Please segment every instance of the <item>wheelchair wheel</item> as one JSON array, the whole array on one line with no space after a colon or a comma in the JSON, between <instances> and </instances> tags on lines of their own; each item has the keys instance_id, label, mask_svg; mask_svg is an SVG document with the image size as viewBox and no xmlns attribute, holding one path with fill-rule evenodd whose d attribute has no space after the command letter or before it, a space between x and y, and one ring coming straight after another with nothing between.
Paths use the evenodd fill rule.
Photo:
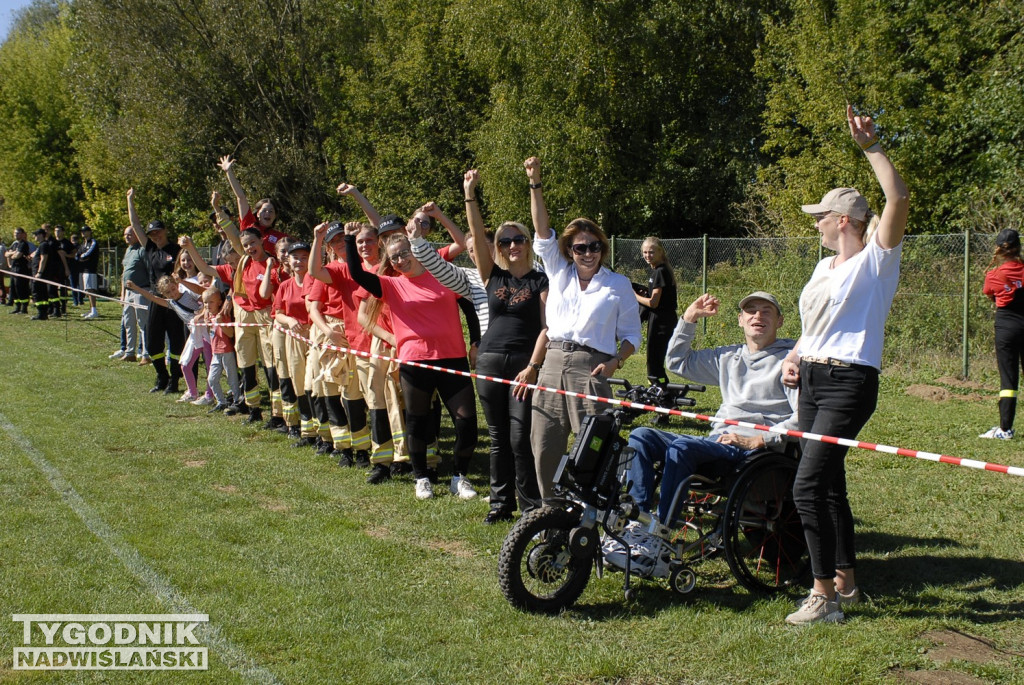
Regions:
<instances>
[{"instance_id":1,"label":"wheelchair wheel","mask_svg":"<svg viewBox=\"0 0 1024 685\"><path fill-rule=\"evenodd\" d=\"M757 460L740 473L730 493L725 512L725 550L728 564L739 582L753 592L772 593L784 590L803 581L809 568L809 557L800 519L792 499L792 489L797 463L791 458L773 454Z\"/></svg>"},{"instance_id":2,"label":"wheelchair wheel","mask_svg":"<svg viewBox=\"0 0 1024 685\"><path fill-rule=\"evenodd\" d=\"M499 584L506 599L515 607L533 612L557 613L571 606L580 596L588 583L593 563L593 557L578 558L571 554L570 533L580 522L580 514L553 507L542 507L526 514L515 524L504 541L500 552L498 568Z\"/></svg>"}]
</instances>

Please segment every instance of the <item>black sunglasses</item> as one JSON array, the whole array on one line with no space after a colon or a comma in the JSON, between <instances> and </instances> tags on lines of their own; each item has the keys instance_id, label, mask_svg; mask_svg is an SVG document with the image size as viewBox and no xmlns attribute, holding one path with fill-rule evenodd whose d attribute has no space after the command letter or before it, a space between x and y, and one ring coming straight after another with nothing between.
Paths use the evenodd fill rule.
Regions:
<instances>
[{"instance_id":1,"label":"black sunglasses","mask_svg":"<svg viewBox=\"0 0 1024 685\"><path fill-rule=\"evenodd\" d=\"M520 245L527 243L527 238L520 234L512 237L502 238L497 241L500 247L509 247L513 244Z\"/></svg>"},{"instance_id":2,"label":"black sunglasses","mask_svg":"<svg viewBox=\"0 0 1024 685\"><path fill-rule=\"evenodd\" d=\"M588 250L591 253L600 253L602 250L602 245L600 241L594 241L589 243L577 243L572 245L571 248L574 254L581 256L587 254Z\"/></svg>"}]
</instances>

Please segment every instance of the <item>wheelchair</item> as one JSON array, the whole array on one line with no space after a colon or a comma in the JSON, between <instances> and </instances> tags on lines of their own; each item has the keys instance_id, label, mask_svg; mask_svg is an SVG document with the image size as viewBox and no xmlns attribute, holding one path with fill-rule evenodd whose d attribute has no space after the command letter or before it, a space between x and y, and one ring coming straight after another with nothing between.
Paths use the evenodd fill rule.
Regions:
<instances>
[{"instance_id":1,"label":"wheelchair","mask_svg":"<svg viewBox=\"0 0 1024 685\"><path fill-rule=\"evenodd\" d=\"M615 406L598 415L586 416L569 454L564 456L554 478L560 499L524 515L510 531L502 545L498 567L499 584L506 599L515 607L532 612L557 613L571 606L581 596L594 570L600 577L606 569L624 572L624 596L632 599L631 577L667 581L669 588L683 596L695 590L697 576L694 567L704 560L723 555L738 582L752 592L769 595L803 584L809 571L809 559L799 517L791 497L798 456L795 443L783 454L767 450L757 450L727 472L714 477L696 475L681 483L673 497L674 519L665 523L639 508L628 494L627 468L632 455L625 429L634 417L653 407L693 406L687 392L704 390L703 386L672 384L633 386L621 379L608 379L625 388L615 394L645 409ZM627 532L641 529L647 544L641 559L634 558L632 540L626 538ZM616 555L608 550L615 544L621 552Z\"/></svg>"}]
</instances>

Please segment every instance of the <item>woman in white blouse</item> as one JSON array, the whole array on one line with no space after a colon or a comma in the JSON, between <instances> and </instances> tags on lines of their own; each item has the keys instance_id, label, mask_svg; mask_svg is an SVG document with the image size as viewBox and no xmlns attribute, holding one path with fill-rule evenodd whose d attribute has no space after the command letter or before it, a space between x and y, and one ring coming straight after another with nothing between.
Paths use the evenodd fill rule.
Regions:
<instances>
[{"instance_id":1,"label":"woman in white blouse","mask_svg":"<svg viewBox=\"0 0 1024 685\"><path fill-rule=\"evenodd\" d=\"M524 162L531 188L531 212L536 234L534 246L549 278L549 291L545 309L547 325L546 355L537 372L536 384L594 396L611 397L608 380L639 347L641 336L639 313L630 281L603 266L611 248L602 229L590 219L579 218L570 222L559 238L551 230L542 192L540 160L533 156ZM602 412L605 407L594 401L548 392L538 392L533 399L531 440L542 499L552 499L554 475L562 455L566 452L570 431L578 433L583 416Z\"/></svg>"}]
</instances>

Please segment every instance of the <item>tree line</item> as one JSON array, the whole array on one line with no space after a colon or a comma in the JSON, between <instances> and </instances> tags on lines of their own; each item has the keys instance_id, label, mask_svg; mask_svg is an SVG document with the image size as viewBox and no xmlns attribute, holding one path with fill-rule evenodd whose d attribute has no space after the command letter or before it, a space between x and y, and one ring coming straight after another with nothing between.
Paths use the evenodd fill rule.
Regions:
<instances>
[{"instance_id":1,"label":"tree line","mask_svg":"<svg viewBox=\"0 0 1024 685\"><path fill-rule=\"evenodd\" d=\"M461 213L460 177L466 168L480 168L482 203L487 221L528 220L530 204L521 160L536 154L546 163L545 193L555 222L588 215L620 237L812 233L813 227L798 209L837 185L855 185L880 207L879 191L845 128L845 102L877 118L884 145L912 189L911 233L1019 227L1024 205L1024 42L1024 7L1012 1L854 0L381 0L37 0L20 12L0 51L0 227L89 223L100 237L117 238L124 225L124 189L134 185L141 213L185 232L205 230L211 189L227 190L215 162L224 153L238 158L238 175L252 198L271 197L289 231L306 237L321 218L355 216L355 208L340 203L332 190L341 180L358 185L381 211L405 215L431 199L453 214Z\"/></svg>"}]
</instances>

